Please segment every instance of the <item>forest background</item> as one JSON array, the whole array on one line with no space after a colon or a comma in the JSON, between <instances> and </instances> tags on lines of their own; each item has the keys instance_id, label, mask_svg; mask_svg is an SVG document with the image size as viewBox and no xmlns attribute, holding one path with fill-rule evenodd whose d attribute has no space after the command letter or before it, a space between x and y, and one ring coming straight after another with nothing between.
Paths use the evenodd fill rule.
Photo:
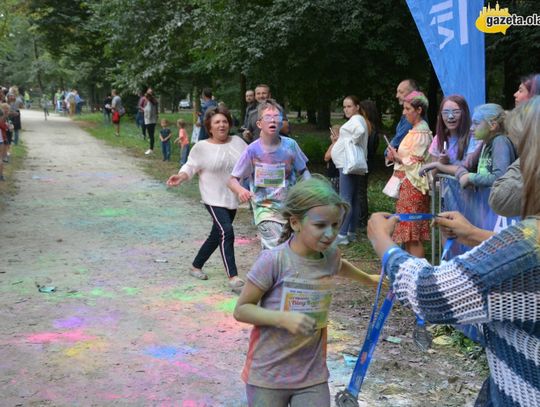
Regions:
<instances>
[{"instance_id":1,"label":"forest background","mask_svg":"<svg viewBox=\"0 0 540 407\"><path fill-rule=\"evenodd\" d=\"M405 0L305 0L301 2L285 0L159 0L70 0L4 0L0 5L0 84L4 86L15 84L29 91L34 97L44 93L52 96L58 88L77 88L91 108L100 106L104 96L116 87L132 109L137 93L151 85L160 96L162 109L176 110L179 100L190 96L196 103L202 87L212 87L217 98L241 114L245 107L244 92L259 83L271 85L273 96L286 105L288 112L303 111L308 122L318 129L328 129L332 111L339 111L341 98L348 94L374 100L381 111L396 121L401 113L395 98L395 88L401 79L414 77L429 96L431 106L437 106L442 94L428 56ZM486 82L487 100L509 108L513 108L513 96L522 75L538 71L540 66L540 31L535 27L511 27L506 34L486 34ZM538 2L513 0L499 4L517 14L530 15L538 11ZM436 109L430 109L430 125L434 124Z\"/></svg>"}]
</instances>

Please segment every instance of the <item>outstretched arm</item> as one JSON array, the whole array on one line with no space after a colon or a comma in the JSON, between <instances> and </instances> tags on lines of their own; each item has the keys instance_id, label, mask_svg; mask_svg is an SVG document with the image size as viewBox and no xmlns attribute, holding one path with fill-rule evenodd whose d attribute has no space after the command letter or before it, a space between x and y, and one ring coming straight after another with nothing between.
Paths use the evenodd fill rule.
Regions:
<instances>
[{"instance_id":1,"label":"outstretched arm","mask_svg":"<svg viewBox=\"0 0 540 407\"><path fill-rule=\"evenodd\" d=\"M340 276L354 280L368 286L377 287L380 276L378 275L371 275L366 273L353 265L346 260L341 259L341 263L340 268L337 274Z\"/></svg>"},{"instance_id":2,"label":"outstretched arm","mask_svg":"<svg viewBox=\"0 0 540 407\"><path fill-rule=\"evenodd\" d=\"M539 299L538 293L529 291L531 284L538 280L538 263L537 256L538 222L537 226L523 225L511 226L484 242L476 249L435 267L431 265L424 259L416 258L394 245L388 244L383 255L384 269L391 281L394 292L400 301L411 306L414 311L430 322L441 323L483 323L495 321L511 321L515 324L528 324L527 317L536 313ZM385 236L390 221L380 214L373 214L367 229L371 239L389 242ZM380 256L385 245L380 245L377 251Z\"/></svg>"},{"instance_id":3,"label":"outstretched arm","mask_svg":"<svg viewBox=\"0 0 540 407\"><path fill-rule=\"evenodd\" d=\"M175 174L169 177L169 178L165 184L169 187L175 187L181 185L181 184L189 179L189 175L188 174L184 172L180 172L179 174Z\"/></svg>"}]
</instances>

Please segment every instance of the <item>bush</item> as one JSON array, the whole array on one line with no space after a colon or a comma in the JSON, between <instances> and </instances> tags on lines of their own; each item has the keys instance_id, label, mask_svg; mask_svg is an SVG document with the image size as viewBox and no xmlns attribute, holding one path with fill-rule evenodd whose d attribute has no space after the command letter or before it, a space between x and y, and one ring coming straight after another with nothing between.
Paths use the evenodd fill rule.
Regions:
<instances>
[{"instance_id":1,"label":"bush","mask_svg":"<svg viewBox=\"0 0 540 407\"><path fill-rule=\"evenodd\" d=\"M327 142L322 140L320 137L309 135L303 135L296 139L301 149L308 158L310 164L316 165L320 165L324 163L324 155L328 146Z\"/></svg>"}]
</instances>

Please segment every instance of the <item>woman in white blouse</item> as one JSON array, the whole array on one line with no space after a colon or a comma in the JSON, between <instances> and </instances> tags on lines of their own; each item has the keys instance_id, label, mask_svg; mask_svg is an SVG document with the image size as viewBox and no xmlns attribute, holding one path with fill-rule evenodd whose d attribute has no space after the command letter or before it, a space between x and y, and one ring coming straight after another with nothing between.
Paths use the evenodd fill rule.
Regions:
<instances>
[{"instance_id":1,"label":"woman in white blouse","mask_svg":"<svg viewBox=\"0 0 540 407\"><path fill-rule=\"evenodd\" d=\"M192 264L190 275L201 280L205 280L209 278L202 270L203 266L215 250L219 247L229 281L229 286L235 291L241 288L245 283L238 277L234 253L234 233L232 224L238 207L238 198L227 186L231 171L247 145L239 136L229 136L229 130L232 124L232 118L227 108L220 106L207 111L204 118L204 125L209 135L208 139L199 142L194 146L189 155L188 160L181 168L178 174L172 175L167 182L167 186L178 186L198 173L201 198L213 221L211 232L201 247Z\"/></svg>"},{"instance_id":2,"label":"woman in white blouse","mask_svg":"<svg viewBox=\"0 0 540 407\"><path fill-rule=\"evenodd\" d=\"M368 171L366 163L366 174L361 175L357 174L346 174L342 171L346 164L346 144L352 140L363 152L365 161L367 164L367 153L368 137L372 127L369 123L357 97L353 95L349 95L343 101L343 108L344 114L348 120L339 130L339 135L336 139L333 134L331 156L332 160L339 171L339 192L341 197L350 205L351 209L344 220L336 240L337 244L348 244L356 239L356 231L360 215L360 201L363 200L367 201L367 184L364 179ZM361 206L367 208L367 203Z\"/></svg>"}]
</instances>

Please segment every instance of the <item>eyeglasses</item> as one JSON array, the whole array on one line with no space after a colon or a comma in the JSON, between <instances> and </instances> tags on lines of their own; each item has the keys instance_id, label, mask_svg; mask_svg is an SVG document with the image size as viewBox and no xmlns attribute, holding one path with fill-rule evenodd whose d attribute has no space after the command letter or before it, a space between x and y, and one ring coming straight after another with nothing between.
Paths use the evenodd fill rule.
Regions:
<instances>
[{"instance_id":1,"label":"eyeglasses","mask_svg":"<svg viewBox=\"0 0 540 407\"><path fill-rule=\"evenodd\" d=\"M447 117L454 116L452 117L460 116L462 113L460 109L455 109L449 110L451 109L444 109L446 110L442 110L441 113L443 117Z\"/></svg>"},{"instance_id":2,"label":"eyeglasses","mask_svg":"<svg viewBox=\"0 0 540 407\"><path fill-rule=\"evenodd\" d=\"M273 121L277 122L281 122L283 117L281 116L283 115L265 115L261 117L261 121L262 120L268 123L269 123Z\"/></svg>"}]
</instances>

